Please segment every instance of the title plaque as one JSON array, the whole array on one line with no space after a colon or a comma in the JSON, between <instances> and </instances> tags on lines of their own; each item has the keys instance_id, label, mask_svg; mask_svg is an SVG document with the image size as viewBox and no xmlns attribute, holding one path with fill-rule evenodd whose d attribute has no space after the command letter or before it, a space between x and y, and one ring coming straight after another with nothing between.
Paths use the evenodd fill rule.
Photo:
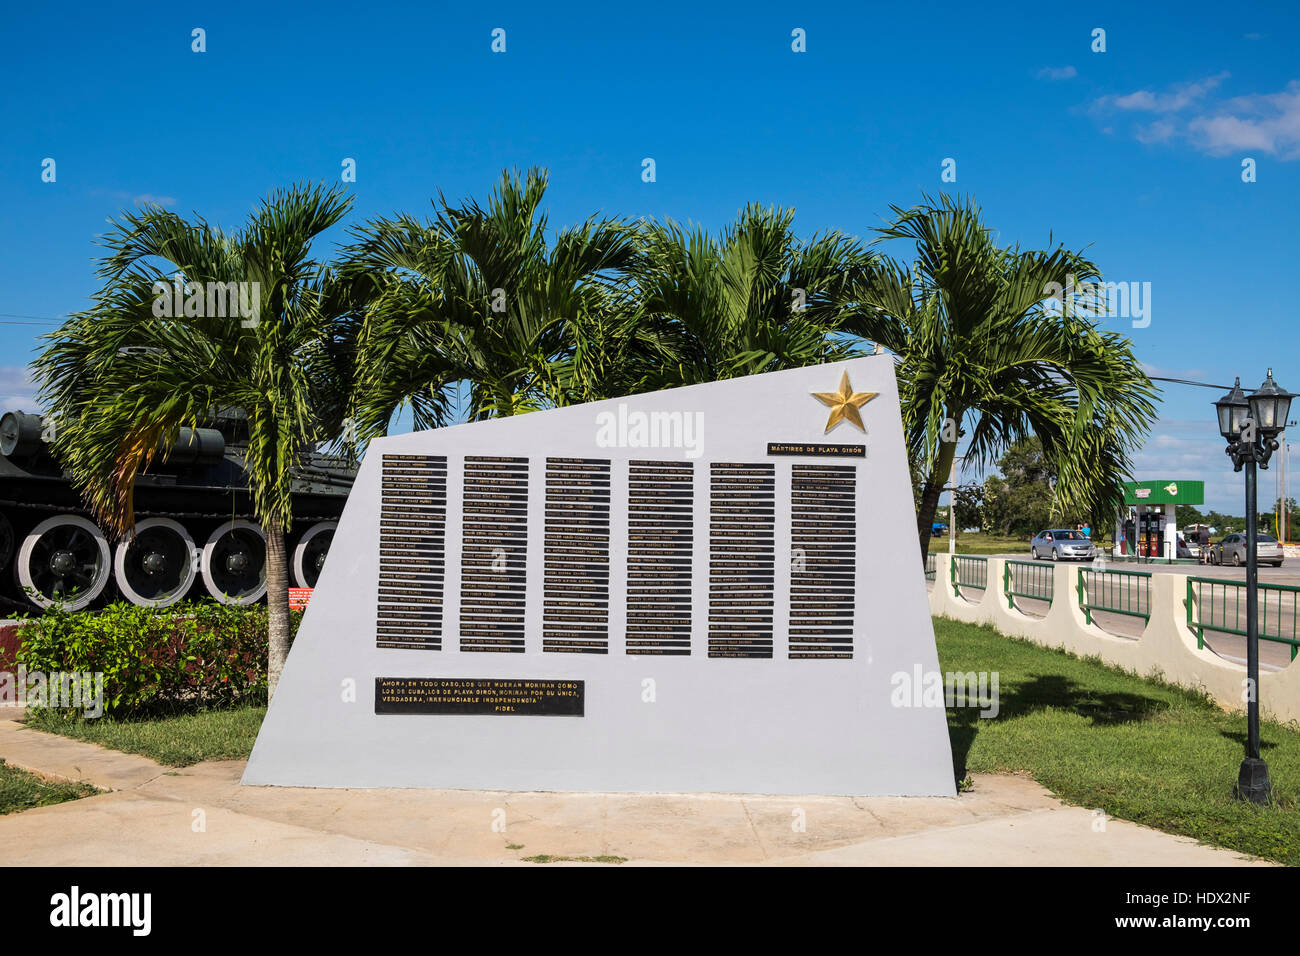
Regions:
<instances>
[{"instance_id":1,"label":"title plaque","mask_svg":"<svg viewBox=\"0 0 1300 956\"><path fill-rule=\"evenodd\" d=\"M861 444L845 444L769 442L767 446L767 455L773 456L826 457L851 457L864 458L866 453L866 446Z\"/></svg>"}]
</instances>

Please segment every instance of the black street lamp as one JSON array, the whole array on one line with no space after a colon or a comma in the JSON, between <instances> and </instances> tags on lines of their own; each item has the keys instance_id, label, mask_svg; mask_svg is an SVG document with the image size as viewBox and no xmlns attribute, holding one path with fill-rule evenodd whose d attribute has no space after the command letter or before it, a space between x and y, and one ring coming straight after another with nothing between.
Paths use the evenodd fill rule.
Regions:
<instances>
[{"instance_id":1,"label":"black street lamp","mask_svg":"<svg viewBox=\"0 0 1300 956\"><path fill-rule=\"evenodd\" d=\"M1257 501L1256 468L1266 469L1273 452L1279 448L1277 437L1285 428L1293 395L1281 389L1273 379L1271 367L1265 382L1247 398L1241 389L1239 376L1232 390L1215 403L1220 431L1227 442L1226 453L1232 457L1235 472L1246 468L1246 571L1248 718L1248 735L1245 757L1240 767L1236 795L1257 804L1267 803L1271 789L1267 765L1260 755L1258 671L1258 622Z\"/></svg>"}]
</instances>

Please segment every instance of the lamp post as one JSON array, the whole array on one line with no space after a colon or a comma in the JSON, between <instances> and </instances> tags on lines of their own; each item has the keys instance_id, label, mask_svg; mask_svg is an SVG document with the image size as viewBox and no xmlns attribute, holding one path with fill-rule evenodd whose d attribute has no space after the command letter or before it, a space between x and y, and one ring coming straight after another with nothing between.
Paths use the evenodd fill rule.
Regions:
<instances>
[{"instance_id":1,"label":"lamp post","mask_svg":"<svg viewBox=\"0 0 1300 956\"><path fill-rule=\"evenodd\" d=\"M1215 403L1220 431L1227 443L1226 452L1233 460L1235 472L1246 469L1246 594L1247 628L1248 728L1246 755L1240 767L1236 795L1257 804L1267 803L1271 789L1267 765L1260 755L1258 685L1257 514L1256 466L1266 469L1273 452L1280 446L1277 437L1285 428L1293 395L1280 388L1274 380L1270 368L1265 382L1247 398L1241 389L1239 376L1232 390Z\"/></svg>"}]
</instances>

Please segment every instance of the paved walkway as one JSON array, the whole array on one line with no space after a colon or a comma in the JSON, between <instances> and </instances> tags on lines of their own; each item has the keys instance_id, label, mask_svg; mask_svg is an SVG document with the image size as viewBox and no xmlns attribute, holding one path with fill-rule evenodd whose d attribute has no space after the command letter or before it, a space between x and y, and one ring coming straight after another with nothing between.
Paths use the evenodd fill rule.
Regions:
<instances>
[{"instance_id":1,"label":"paved walkway","mask_svg":"<svg viewBox=\"0 0 1300 956\"><path fill-rule=\"evenodd\" d=\"M54 777L91 782L110 793L0 817L0 844L4 865L518 865L527 856L620 856L635 864L902 865L1187 865L1250 865L1262 862L1126 822L1108 819L1100 830L1091 810L1064 805L1031 779L977 774L973 791L954 798L880 798L520 793L440 790L335 790L240 787L243 761L210 762L174 771L144 759L28 729L0 709L0 755L12 765Z\"/></svg>"}]
</instances>

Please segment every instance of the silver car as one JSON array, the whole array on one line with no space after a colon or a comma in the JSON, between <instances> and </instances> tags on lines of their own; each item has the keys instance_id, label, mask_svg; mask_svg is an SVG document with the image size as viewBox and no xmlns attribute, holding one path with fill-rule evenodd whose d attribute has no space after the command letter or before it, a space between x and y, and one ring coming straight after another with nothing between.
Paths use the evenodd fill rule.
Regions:
<instances>
[{"instance_id":1,"label":"silver car","mask_svg":"<svg viewBox=\"0 0 1300 956\"><path fill-rule=\"evenodd\" d=\"M1246 564L1246 534L1236 533L1226 536L1216 549L1215 555L1217 564L1229 564L1240 567ZM1257 563L1262 564L1270 564L1275 567L1281 567L1284 558L1283 548L1276 538L1266 534L1257 534L1256 547Z\"/></svg>"},{"instance_id":2,"label":"silver car","mask_svg":"<svg viewBox=\"0 0 1300 956\"><path fill-rule=\"evenodd\" d=\"M1040 532L1031 539L1031 555L1036 560L1048 558L1054 561L1065 559L1074 560L1094 560L1097 555L1097 548L1090 539L1081 532L1067 529L1053 529Z\"/></svg>"}]
</instances>

